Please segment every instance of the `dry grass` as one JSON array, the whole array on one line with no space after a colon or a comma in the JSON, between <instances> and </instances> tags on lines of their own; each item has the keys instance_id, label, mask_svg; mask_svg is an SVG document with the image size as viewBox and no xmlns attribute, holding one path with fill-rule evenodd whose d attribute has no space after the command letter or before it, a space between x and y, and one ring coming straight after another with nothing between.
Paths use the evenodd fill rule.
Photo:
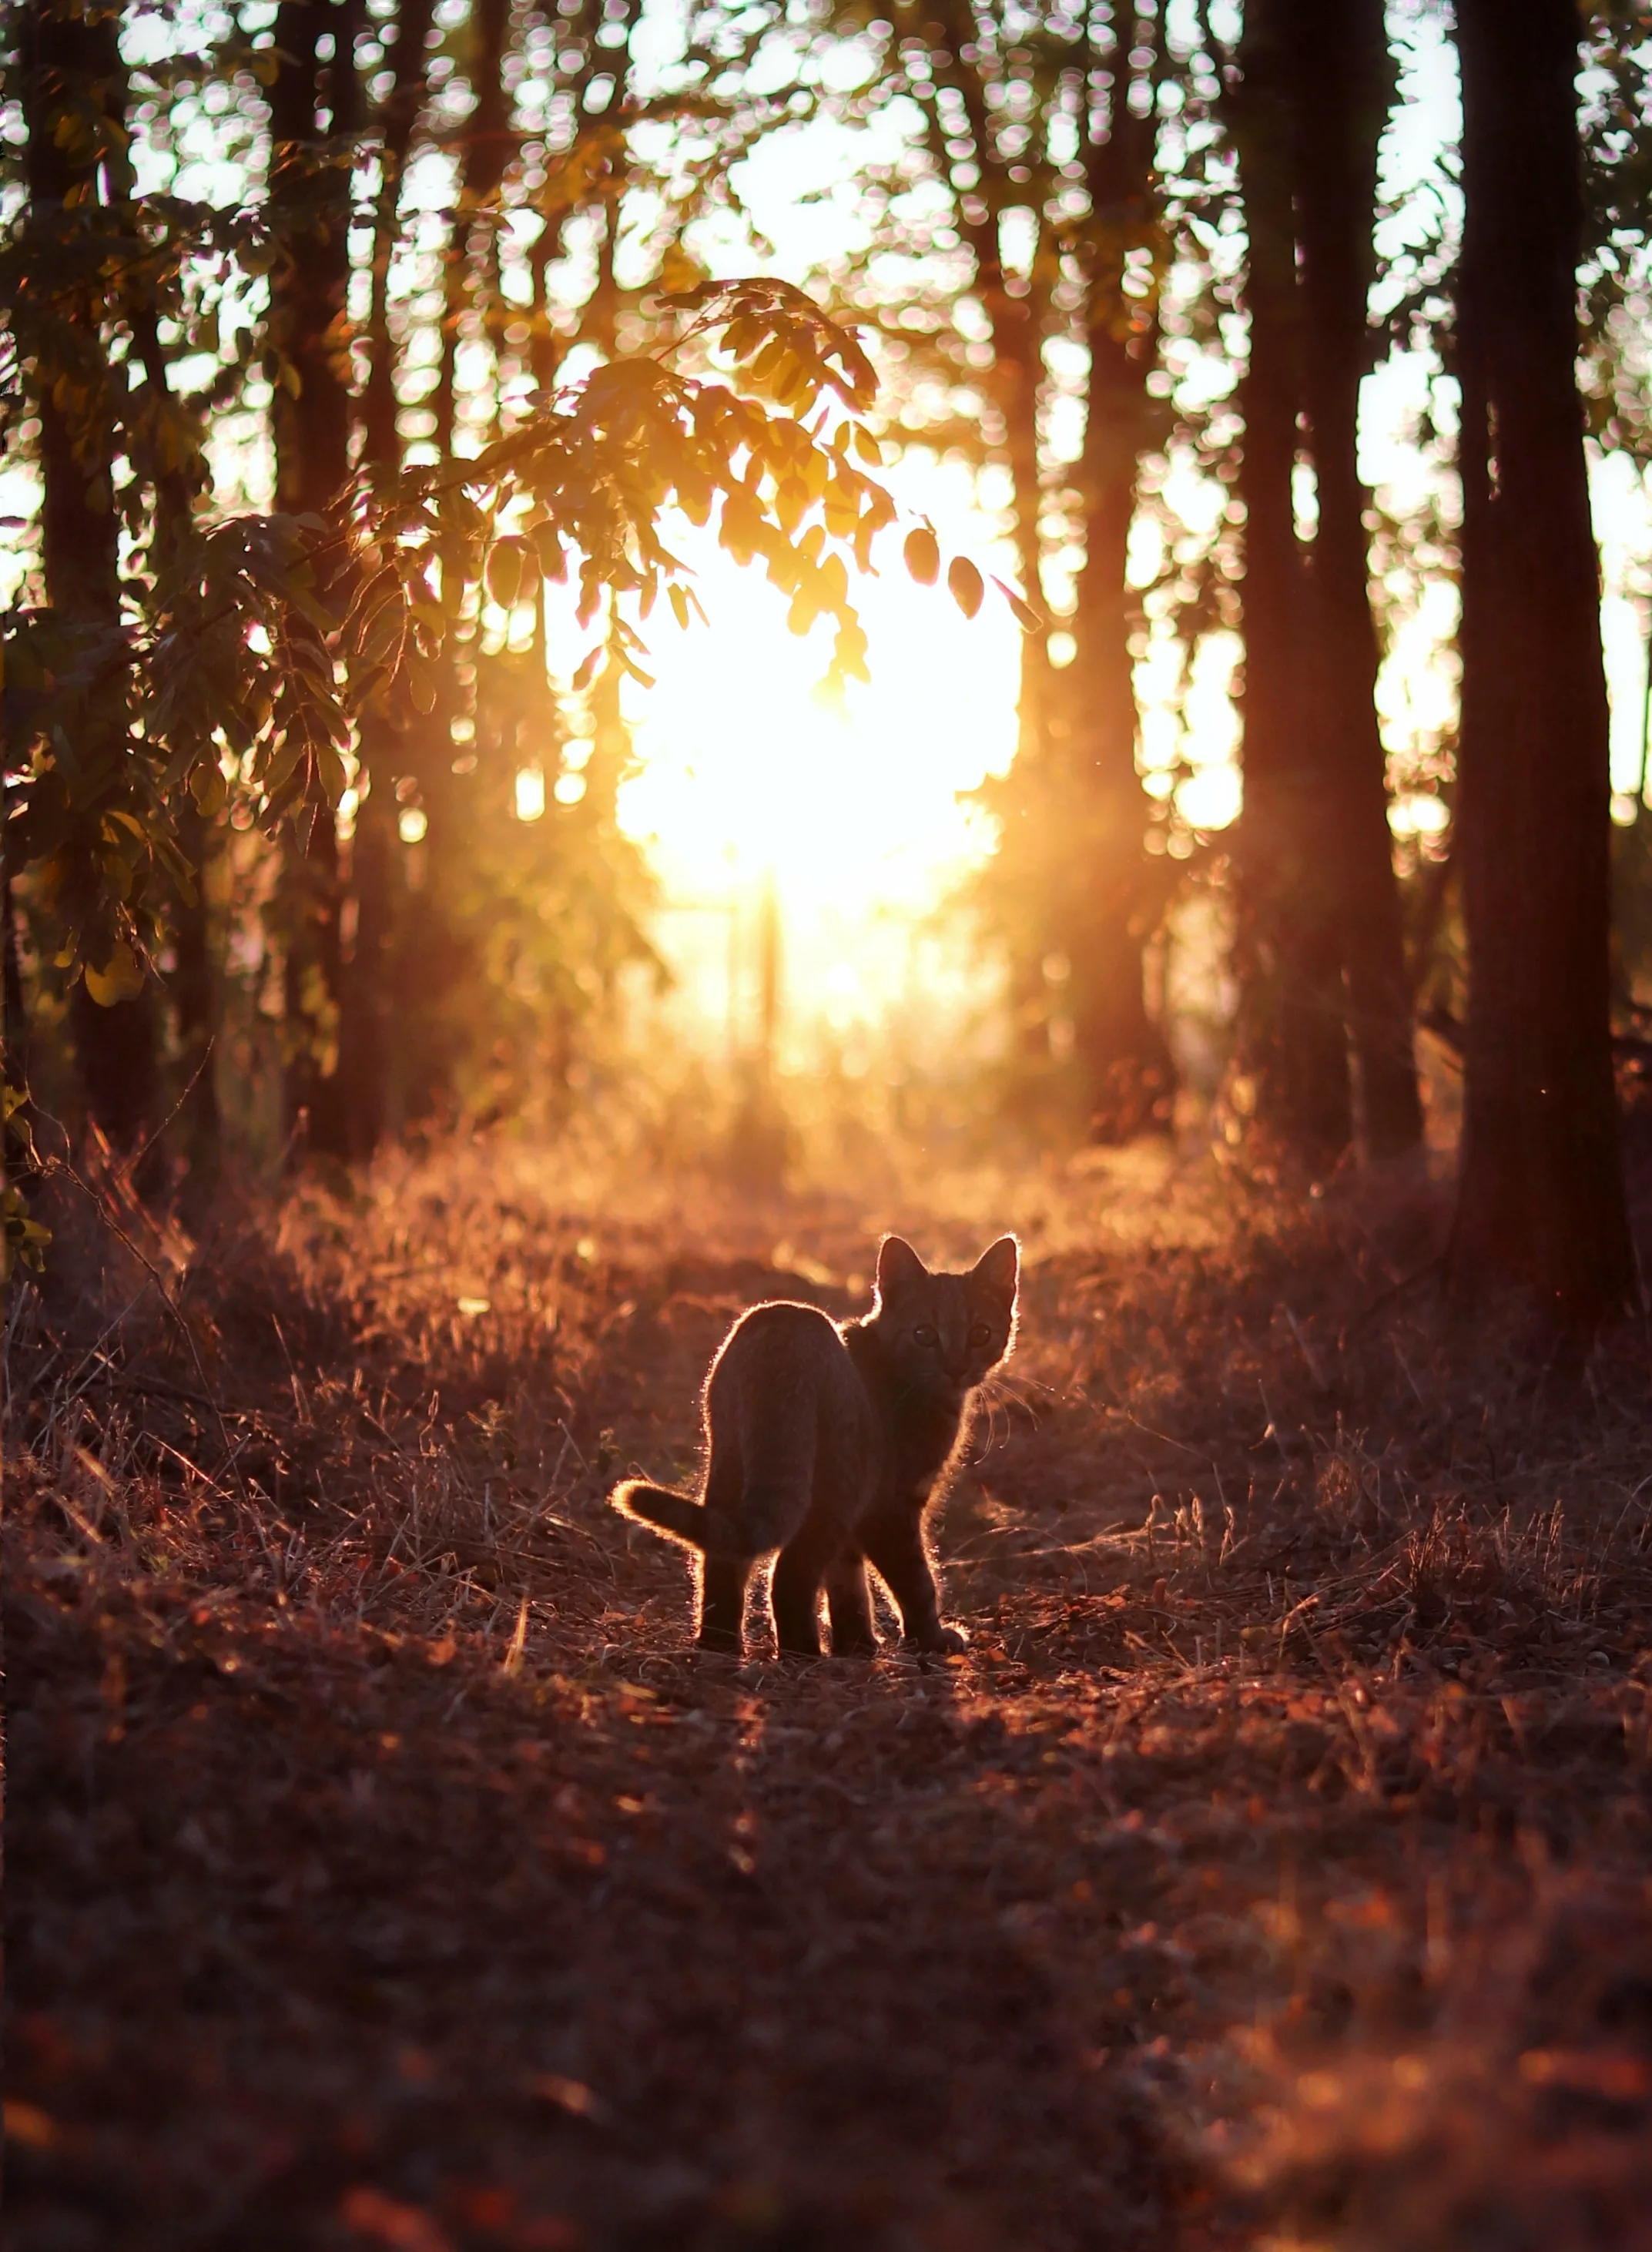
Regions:
<instances>
[{"instance_id":1,"label":"dry grass","mask_svg":"<svg viewBox=\"0 0 1652 2252\"><path fill-rule=\"evenodd\" d=\"M753 1211L705 1184L481 1149L386 1164L358 1198L244 1204L198 1247L122 1211L149 1273L85 1211L64 1213L53 1282L13 1297L5 1340L12 1805L10 2241L22 2252L353 2246L893 2252L1256 2243L1545 2251L1652 2243L1651 1426L1647 1339L1626 1332L1579 1367L1543 1367L1517 1336L1454 1335L1411 1275L1433 1248L1437 1199L1415 1179L1288 1208L1161 1155L1003 1179L986 1174ZM1024 1342L941 1534L968 1658L794 1666L692 1654L682 1561L603 1506L621 1470L688 1470L698 1376L732 1313L766 1295L855 1305L878 1228L897 1224L933 1254L971 1251L1008 1223L1029 1246Z\"/></svg>"}]
</instances>

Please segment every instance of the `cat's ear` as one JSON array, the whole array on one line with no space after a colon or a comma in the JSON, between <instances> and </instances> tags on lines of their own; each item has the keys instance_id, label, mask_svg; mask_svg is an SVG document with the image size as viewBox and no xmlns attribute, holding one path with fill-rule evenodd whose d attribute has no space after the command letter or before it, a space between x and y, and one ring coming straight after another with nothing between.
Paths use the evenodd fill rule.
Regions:
<instances>
[{"instance_id":1,"label":"cat's ear","mask_svg":"<svg viewBox=\"0 0 1652 2252\"><path fill-rule=\"evenodd\" d=\"M1018 1244L1013 1236L1006 1235L996 1241L981 1256L973 1270L973 1276L982 1287L1010 1302L1017 1295L1019 1265Z\"/></svg>"},{"instance_id":2,"label":"cat's ear","mask_svg":"<svg viewBox=\"0 0 1652 2252\"><path fill-rule=\"evenodd\" d=\"M929 1271L919 1255L903 1239L892 1234L882 1241L878 1255L877 1286L880 1301L885 1301L927 1278Z\"/></svg>"}]
</instances>

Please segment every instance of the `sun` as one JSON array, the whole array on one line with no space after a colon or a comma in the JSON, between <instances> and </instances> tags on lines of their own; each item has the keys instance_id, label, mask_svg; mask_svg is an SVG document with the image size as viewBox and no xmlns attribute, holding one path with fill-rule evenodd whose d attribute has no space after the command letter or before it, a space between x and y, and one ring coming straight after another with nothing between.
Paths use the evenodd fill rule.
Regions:
<instances>
[{"instance_id":1,"label":"sun","mask_svg":"<svg viewBox=\"0 0 1652 2252\"><path fill-rule=\"evenodd\" d=\"M628 833L646 845L663 884L667 955L720 944L706 913L738 915L767 896L781 915L788 1005L831 1016L875 1011L906 956L900 943L991 845L989 824L966 801L988 775L1004 772L1014 752L1021 633L1007 604L991 593L975 621L966 620L942 588L918 587L900 566L899 537L885 538L876 573L855 580L851 592L870 637L870 685L852 684L842 711L825 709L816 693L830 645L823 631L801 641L785 630L786 602L760 573L710 554L697 582L710 622L681 633L658 612L647 664L656 685L635 700L633 720L639 768L621 795L620 818ZM899 479L904 509L932 518L946 548L1009 576L996 525L978 510L966 469L931 463L927 475Z\"/></svg>"},{"instance_id":2,"label":"sun","mask_svg":"<svg viewBox=\"0 0 1652 2252\"><path fill-rule=\"evenodd\" d=\"M851 684L843 710L825 709L816 693L830 645L825 627L802 641L785 630L786 601L759 573L711 555L697 584L711 622L680 634L668 622L652 636L649 667L657 685L636 701L635 729L640 770L621 797L621 819L673 880L714 886L734 866L750 879L773 881L788 913L932 902L938 880L983 846L958 798L1008 764L1013 751L1020 633L1006 605L990 599L975 620L965 620L943 589L916 586L899 566L899 539L885 539L877 574L857 579L851 590L870 639L871 685ZM941 483L954 505L946 536L992 564L995 527Z\"/></svg>"}]
</instances>

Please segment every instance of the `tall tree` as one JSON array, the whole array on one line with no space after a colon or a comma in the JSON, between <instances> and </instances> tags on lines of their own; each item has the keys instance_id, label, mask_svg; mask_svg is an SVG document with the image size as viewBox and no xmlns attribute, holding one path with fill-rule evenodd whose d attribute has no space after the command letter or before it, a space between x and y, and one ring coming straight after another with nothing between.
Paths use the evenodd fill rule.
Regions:
<instances>
[{"instance_id":1,"label":"tall tree","mask_svg":"<svg viewBox=\"0 0 1652 2252\"><path fill-rule=\"evenodd\" d=\"M1369 493L1358 473L1357 418L1362 380L1371 365L1374 335L1367 310L1376 266L1374 233L1378 146L1396 90L1382 0L1345 0L1330 8L1298 2L1294 32L1298 93L1295 104L1297 220L1302 301L1302 400L1315 476L1318 517L1309 562L1314 653L1312 726L1324 751L1329 838L1336 844L1349 1037L1358 1068L1364 1143L1371 1156L1390 1157L1414 1146L1422 1133L1410 1001L1385 784L1385 758L1374 699L1379 657L1370 593Z\"/></svg>"},{"instance_id":2,"label":"tall tree","mask_svg":"<svg viewBox=\"0 0 1652 2252\"><path fill-rule=\"evenodd\" d=\"M114 378L108 361L106 302L117 247L109 240L117 184L111 169L124 162L127 85L115 9L72 10L58 0L27 0L19 22L19 75L26 135L24 176L29 209L28 306L20 307L30 348L27 374L40 430L42 558L47 599L62 632L101 684L82 705L85 731L74 751L82 771L103 776L78 810L93 832L76 851L82 860L96 854L95 830L121 794L127 754L119 510L113 487ZM116 1148L132 1150L154 1116L157 1099L156 1014L152 990L127 990L123 980L98 980L98 995L81 975L71 990L71 1022L87 1109Z\"/></svg>"},{"instance_id":3,"label":"tall tree","mask_svg":"<svg viewBox=\"0 0 1652 2252\"><path fill-rule=\"evenodd\" d=\"M1466 212L1457 313L1463 413L1463 676L1459 827L1469 965L1463 1141L1450 1268L1461 1292L1503 1282L1527 1287L1570 1320L1593 1321L1625 1303L1635 1272L1622 1180L1609 1026L1608 717L1601 657L1598 558L1592 531L1576 362L1581 205L1576 83L1579 19L1572 0L1458 0Z\"/></svg>"},{"instance_id":4,"label":"tall tree","mask_svg":"<svg viewBox=\"0 0 1652 2252\"><path fill-rule=\"evenodd\" d=\"M342 1129L345 1154L357 1163L370 1158L392 1120L392 968L407 900L399 883L397 820L393 793L406 738L419 724L403 683L364 715L358 735L357 799L350 851L350 930L341 929L339 1027ZM368 375L361 406L362 463L368 480L389 487L403 466L397 390L398 357L391 316L392 264L398 247L404 180L427 94L434 0L401 0L395 18L391 84L377 117L378 179L374 211L366 337Z\"/></svg>"},{"instance_id":5,"label":"tall tree","mask_svg":"<svg viewBox=\"0 0 1652 2252\"><path fill-rule=\"evenodd\" d=\"M1079 654L1065 671L1051 664L1048 621L1038 617L1024 636L1015 766L981 794L1001 825L1001 845L974 894L1008 958L1015 1026L1029 1062L1048 1059L1056 996L1045 965L1065 962L1059 995L1093 1132L1121 1139L1165 1114L1173 1075L1166 1043L1145 1010L1142 951L1162 908L1163 890L1142 848L1147 814L1137 773L1133 640L1138 608L1125 568L1142 455L1163 439L1170 417L1144 387L1158 366L1157 297L1171 236L1158 156L1161 87L1174 74L1187 115L1201 108L1162 10L1127 6L1013 8L961 0L938 11L912 3L896 10L885 90L917 101L925 122L926 189L947 194L946 225L906 221L889 207L873 253L905 238L933 276L937 247L954 262L953 295L968 299L966 321L932 279L918 316L937 331L924 368L940 358L950 389L968 384L988 408L972 442L1008 474L1019 579L1038 603L1046 555L1076 545L1085 554L1071 626ZM1086 362L1083 458L1064 476L1045 441L1044 420L1059 390L1046 350L1055 338L1078 346ZM863 295L908 353L915 339L873 279Z\"/></svg>"},{"instance_id":6,"label":"tall tree","mask_svg":"<svg viewBox=\"0 0 1652 2252\"><path fill-rule=\"evenodd\" d=\"M1239 163L1247 247L1248 359L1241 390L1244 435L1239 490L1246 512L1244 597L1246 808L1237 844L1241 897L1241 1050L1256 1081L1260 1117L1314 1166L1328 1165L1350 1143L1356 1123L1350 1062L1357 1059L1367 1150L1389 1156L1415 1144L1421 1123L1374 691L1378 657L1369 592L1368 537L1357 444L1359 390L1371 355L1366 305L1372 275L1377 150L1393 85L1380 0L1323 10L1309 0L1248 0L1227 108ZM1313 467L1319 519L1310 543L1296 534L1295 488L1299 460Z\"/></svg>"},{"instance_id":7,"label":"tall tree","mask_svg":"<svg viewBox=\"0 0 1652 2252\"><path fill-rule=\"evenodd\" d=\"M1352 1135L1352 1109L1344 1030L1339 879L1325 844L1332 831L1323 743L1314 728L1303 654L1312 648L1308 564L1295 531L1294 490L1303 395L1304 350L1294 186L1297 75L1295 0L1247 0L1238 52L1239 79L1229 93L1229 120L1239 162L1247 250L1245 292L1250 344L1239 394L1245 435L1237 490L1244 509L1244 806L1236 852L1240 890L1240 1053L1255 1082L1261 1120L1316 1166L1333 1163Z\"/></svg>"},{"instance_id":8,"label":"tall tree","mask_svg":"<svg viewBox=\"0 0 1652 2252\"><path fill-rule=\"evenodd\" d=\"M332 516L350 472L353 412L340 331L347 304L353 139L361 124L356 45L363 18L363 0L283 0L276 17L277 66L270 94L271 201L281 256L271 282L269 342L279 365L274 416L278 504L294 516ZM342 977L341 893L337 825L323 803L309 804L296 819L285 866L286 1119L289 1136L306 1121L309 1146L337 1157L350 1152L339 1061ZM342 549L321 568L343 569Z\"/></svg>"},{"instance_id":9,"label":"tall tree","mask_svg":"<svg viewBox=\"0 0 1652 2252\"><path fill-rule=\"evenodd\" d=\"M1106 101L1096 53L1084 83L1084 134L1080 145L1087 210L1074 239L1086 353L1085 438L1076 480L1085 559L1077 582L1072 665L1048 679L1043 756L1053 770L1055 832L1065 838L1058 881L1059 943L1070 964L1069 1004L1094 1136L1116 1143L1167 1121L1176 1075L1163 1029L1148 1017L1142 949L1164 907L1163 863L1150 863L1143 849L1143 804L1136 760L1138 726L1132 645L1139 613L1127 565L1142 457L1163 440L1169 415L1145 386L1158 361L1158 287L1167 233L1158 162L1157 88L1170 69L1163 17L1136 25L1132 53L1149 59L1135 83L1142 100L1113 80ZM1127 288L1133 259L1146 261L1137 295Z\"/></svg>"}]
</instances>

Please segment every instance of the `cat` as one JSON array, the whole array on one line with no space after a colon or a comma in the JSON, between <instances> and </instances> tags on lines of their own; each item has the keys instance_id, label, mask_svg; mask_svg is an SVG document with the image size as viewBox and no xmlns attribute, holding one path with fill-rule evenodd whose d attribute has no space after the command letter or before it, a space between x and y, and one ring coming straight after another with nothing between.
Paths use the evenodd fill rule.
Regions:
<instances>
[{"instance_id":1,"label":"cat","mask_svg":"<svg viewBox=\"0 0 1652 2252\"><path fill-rule=\"evenodd\" d=\"M610 1498L617 1510L700 1553L698 1646L738 1652L742 1649L747 1581L758 1557L779 1550L770 1592L779 1649L797 1655L820 1655L819 1595L826 1586L833 1655L874 1653L878 1648L864 1567L871 1563L897 1603L906 1647L949 1653L967 1648L967 1637L941 1618L937 1585L924 1536L924 1514L960 1455L975 1391L1011 1351L1017 1320L1019 1254L1015 1237L1000 1238L967 1273L932 1272L906 1241L892 1235L880 1244L871 1312L839 1326L816 1308L784 1301L760 1304L739 1317L713 1360L703 1394L707 1461L699 1499L636 1479L619 1484Z\"/></svg>"}]
</instances>

